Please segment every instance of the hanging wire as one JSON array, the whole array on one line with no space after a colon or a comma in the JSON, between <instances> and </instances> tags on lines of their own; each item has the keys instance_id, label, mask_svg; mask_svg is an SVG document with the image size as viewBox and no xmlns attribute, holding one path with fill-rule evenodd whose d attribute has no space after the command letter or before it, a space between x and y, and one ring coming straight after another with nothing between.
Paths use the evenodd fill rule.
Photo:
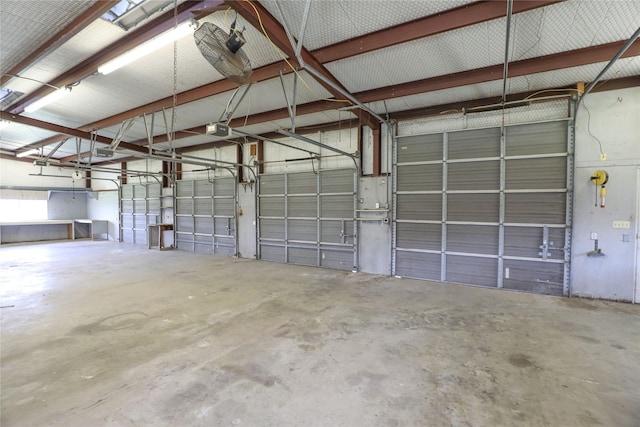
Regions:
<instances>
[{"instance_id":1,"label":"hanging wire","mask_svg":"<svg viewBox=\"0 0 640 427\"><path fill-rule=\"evenodd\" d=\"M243 0L247 3L254 9L257 18L262 32L274 49L280 56L282 59L289 67L298 77L304 85L315 97L325 101L334 102L353 104L348 100L339 99L331 98L326 98L322 97L315 92L304 79L301 75L299 71L294 67L287 57L282 51L272 40L268 34L265 28L260 14L257 8L252 1L248 0Z\"/></svg>"},{"instance_id":2,"label":"hanging wire","mask_svg":"<svg viewBox=\"0 0 640 427\"><path fill-rule=\"evenodd\" d=\"M588 109L585 101L583 101L582 104L584 108L587 113L587 129L588 133L591 137L597 141L599 147L600 155L604 155L603 149L602 148L602 144L599 138L598 138L592 133L591 128L591 117L589 109Z\"/></svg>"}]
</instances>

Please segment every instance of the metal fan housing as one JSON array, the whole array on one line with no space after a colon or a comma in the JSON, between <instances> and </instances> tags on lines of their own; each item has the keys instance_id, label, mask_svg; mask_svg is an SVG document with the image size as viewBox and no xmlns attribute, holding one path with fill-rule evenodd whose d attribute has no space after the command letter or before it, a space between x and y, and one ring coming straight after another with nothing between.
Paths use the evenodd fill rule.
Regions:
<instances>
[{"instance_id":1,"label":"metal fan housing","mask_svg":"<svg viewBox=\"0 0 640 427\"><path fill-rule=\"evenodd\" d=\"M248 79L252 72L250 60L241 47L234 54L227 46L230 35L214 24L209 22L204 22L194 33L194 37L196 44L204 58L222 75L232 81L239 84L244 84ZM231 37L235 37L233 33Z\"/></svg>"}]
</instances>

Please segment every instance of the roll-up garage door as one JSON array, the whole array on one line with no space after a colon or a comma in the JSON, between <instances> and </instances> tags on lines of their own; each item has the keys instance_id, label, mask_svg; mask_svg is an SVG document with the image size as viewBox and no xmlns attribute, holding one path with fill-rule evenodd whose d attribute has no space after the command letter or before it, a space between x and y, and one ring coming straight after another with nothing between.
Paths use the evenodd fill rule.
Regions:
<instances>
[{"instance_id":1,"label":"roll-up garage door","mask_svg":"<svg viewBox=\"0 0 640 427\"><path fill-rule=\"evenodd\" d=\"M264 260L345 270L354 270L356 257L355 232L355 202L356 174L354 169L340 169L315 172L302 172L278 174L267 174L259 176L259 257Z\"/></svg>"},{"instance_id":2,"label":"roll-up garage door","mask_svg":"<svg viewBox=\"0 0 640 427\"><path fill-rule=\"evenodd\" d=\"M571 120L559 120L399 137L396 146L394 175L394 196L395 206L393 271L397 276L520 290L537 293L562 295L568 293L572 173L573 129Z\"/></svg>"},{"instance_id":3,"label":"roll-up garage door","mask_svg":"<svg viewBox=\"0 0 640 427\"><path fill-rule=\"evenodd\" d=\"M143 245L147 245L147 225L151 223L155 223L159 222L161 201L160 202L161 190L159 183L150 183L148 184L126 184L121 186L120 194L121 202L120 224L121 230L121 237L123 242Z\"/></svg>"},{"instance_id":4,"label":"roll-up garage door","mask_svg":"<svg viewBox=\"0 0 640 427\"><path fill-rule=\"evenodd\" d=\"M225 177L208 180L182 180L176 182L175 221L175 232L177 249L201 253L235 256L237 252L236 232L237 228L236 213L236 183L233 177Z\"/></svg>"}]
</instances>

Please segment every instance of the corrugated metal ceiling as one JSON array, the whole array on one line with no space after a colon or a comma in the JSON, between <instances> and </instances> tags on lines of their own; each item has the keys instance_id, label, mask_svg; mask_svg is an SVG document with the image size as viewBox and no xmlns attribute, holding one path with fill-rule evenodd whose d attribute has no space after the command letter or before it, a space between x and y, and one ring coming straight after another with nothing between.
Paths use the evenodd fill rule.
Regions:
<instances>
[{"instance_id":1,"label":"corrugated metal ceiling","mask_svg":"<svg viewBox=\"0 0 640 427\"><path fill-rule=\"evenodd\" d=\"M78 128L183 92L222 82L223 77L204 60L190 37L185 37L174 46L168 46L109 75L90 75L74 87L70 95L36 112L24 116L59 125ZM417 81L502 64L504 57L506 18L499 18L323 64L348 91L355 93L385 87L392 87ZM640 26L640 2L632 0L586 2L570 0L515 14L512 21L510 59L516 61L625 40ZM370 1L330 0L312 2L303 41L305 48L311 51L458 7L475 7L482 4L464 0L410 1ZM92 5L94 1L19 1L3 0L0 4L2 72L18 62ZM45 82L51 81L127 35L121 28L98 19L57 49L40 60L24 73L25 77ZM496 80L372 102L371 107L380 114L497 96L502 94L502 75L495 75ZM606 63L605 58L593 64L537 73L509 79L507 86L509 94L569 86L593 79ZM177 107L176 129L190 129L218 120L233 92L226 89L219 92ZM286 105L279 77L272 77L254 84L233 117L240 118L284 109ZM245 27L246 44L244 48L255 69L280 62L281 56L259 28L255 28L238 16L239 27ZM13 123L10 130L0 130L0 149L13 150L55 135L55 133ZM353 113L336 111L344 105L338 102L333 108L296 117L296 126L308 126L353 118ZM296 103L302 105L333 97L330 92L303 71L303 79L312 91L298 81ZM604 78L640 76L640 48L632 48L633 58L620 60ZM293 35L299 35L306 1L279 1ZM267 122L240 127L255 134L291 126L290 118L267 114ZM227 28L236 15L234 11L219 10L199 19ZM39 82L15 79L4 87L25 92L25 98L41 86ZM139 117L124 139L131 142L145 137L144 122ZM213 141L209 136L195 136L175 141L179 148ZM283 20L274 0L266 0L259 3L278 20ZM54 157L62 157L75 153L75 142L68 141ZM117 120L98 132L111 139L120 127ZM293 93L293 73L283 76L288 97ZM156 115L155 135L163 135L165 131L161 115Z\"/></svg>"}]
</instances>

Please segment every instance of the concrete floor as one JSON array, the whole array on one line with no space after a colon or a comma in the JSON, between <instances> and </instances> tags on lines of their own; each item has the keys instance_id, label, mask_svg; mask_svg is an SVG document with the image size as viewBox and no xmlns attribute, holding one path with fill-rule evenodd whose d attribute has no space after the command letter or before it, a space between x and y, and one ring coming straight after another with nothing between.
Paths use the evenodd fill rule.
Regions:
<instances>
[{"instance_id":1,"label":"concrete floor","mask_svg":"<svg viewBox=\"0 0 640 427\"><path fill-rule=\"evenodd\" d=\"M640 426L640 306L542 296L226 258L175 251L159 252L117 243L84 241L0 247L1 333L1 426L468 426Z\"/></svg>"}]
</instances>

